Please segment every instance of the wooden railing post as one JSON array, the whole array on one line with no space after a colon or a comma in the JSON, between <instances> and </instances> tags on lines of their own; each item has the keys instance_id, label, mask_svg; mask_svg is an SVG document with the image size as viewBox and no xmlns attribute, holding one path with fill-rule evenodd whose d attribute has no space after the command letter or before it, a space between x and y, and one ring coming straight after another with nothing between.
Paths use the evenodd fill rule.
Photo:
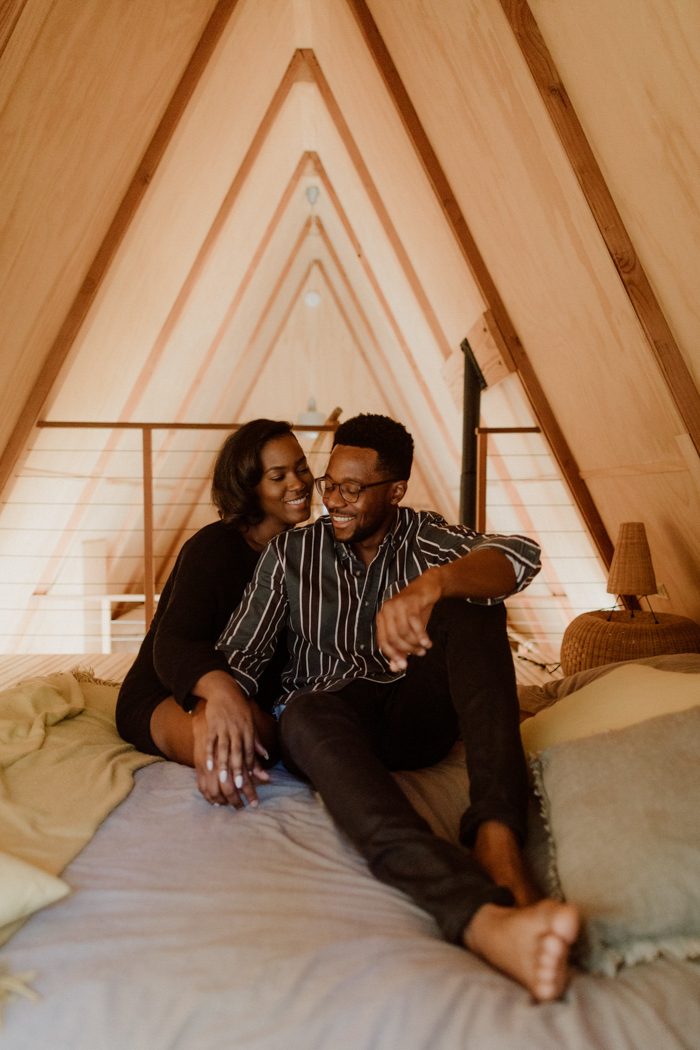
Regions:
<instances>
[{"instance_id":1,"label":"wooden railing post","mask_svg":"<svg viewBox=\"0 0 700 1050\"><path fill-rule=\"evenodd\" d=\"M153 547L153 487L152 464L152 428L145 424L142 429L143 489L143 538L144 560L144 592L145 632L147 632L153 617L155 609L155 577Z\"/></svg>"}]
</instances>

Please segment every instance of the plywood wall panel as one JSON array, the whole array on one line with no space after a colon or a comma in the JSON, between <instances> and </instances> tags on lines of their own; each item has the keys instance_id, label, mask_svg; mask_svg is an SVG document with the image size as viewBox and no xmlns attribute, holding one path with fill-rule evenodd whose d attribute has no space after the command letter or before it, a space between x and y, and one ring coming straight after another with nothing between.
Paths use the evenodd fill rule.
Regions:
<instances>
[{"instance_id":1,"label":"plywood wall panel","mask_svg":"<svg viewBox=\"0 0 700 1050\"><path fill-rule=\"evenodd\" d=\"M552 4L544 0L530 0L533 13L552 54L626 226L687 363L700 386L700 305L697 294L700 235L700 138L700 77L697 70L700 47L700 6L692 0L658 0L640 5L636 0L618 0L610 5L591 0L570 4Z\"/></svg>"},{"instance_id":2,"label":"plywood wall panel","mask_svg":"<svg viewBox=\"0 0 700 1050\"><path fill-rule=\"evenodd\" d=\"M133 281L133 251L121 256L105 283L105 292L94 310L75 349L73 367L65 373L61 389L52 404L52 417L72 418L79 409L83 379L95 368L105 368L109 379L91 411L99 416L117 418L127 408L131 418L181 418L182 405L192 381L206 357L278 201L295 168L299 155L294 144L294 123L284 113L270 133L270 140L237 202L204 258L198 261L198 254L214 219L207 207L210 226L205 229L200 216L180 228L178 265L168 265L173 242L158 236L158 224L164 220L161 208L148 208L134 233L142 246L142 280ZM292 209L288 210L283 239L276 238L266 254L268 263L278 253L286 255L304 220L300 191ZM181 295L181 310L161 345L161 338L175 299ZM247 332L242 304L236 312L235 330L244 345ZM198 420L212 418L208 412L193 416L191 409L183 418ZM259 302L252 304L253 311L263 308Z\"/></svg>"},{"instance_id":3,"label":"plywood wall panel","mask_svg":"<svg viewBox=\"0 0 700 1050\"><path fill-rule=\"evenodd\" d=\"M431 304L435 310L449 345L455 348L484 307L474 286L460 252L444 224L440 207L428 190L427 181L358 30L356 23L344 0L308 0L313 10L314 50L360 149Z\"/></svg>"},{"instance_id":4,"label":"plywood wall panel","mask_svg":"<svg viewBox=\"0 0 700 1050\"><path fill-rule=\"evenodd\" d=\"M0 366L0 445L2 448L66 313L213 7L213 0L156 0L145 8L117 0L91 5L77 5L59 0L49 10L16 77L0 117L0 132L4 144L0 177L0 222L3 228L3 250L0 259L0 313L3 329L3 353Z\"/></svg>"},{"instance_id":5,"label":"plywood wall panel","mask_svg":"<svg viewBox=\"0 0 700 1050\"><path fill-rule=\"evenodd\" d=\"M621 403L637 407L668 430L681 429L677 415L666 394L655 363L651 361L641 331L572 174L497 6L443 0L438 4L389 4L378 3L373 11L483 253L566 436L579 455L584 443L575 421L587 428L591 410L604 416ZM587 454L596 456L595 436L589 435ZM591 396L584 412L578 410L588 390ZM431 78L433 90L423 90ZM653 449L655 436L647 435Z\"/></svg>"},{"instance_id":6,"label":"plywood wall panel","mask_svg":"<svg viewBox=\"0 0 700 1050\"><path fill-rule=\"evenodd\" d=\"M676 436L684 431L680 418L595 224L498 3L455 0L408 0L401 3L376 0L369 5L508 309L543 388L582 470L667 459L682 467ZM612 536L616 534L620 514L630 514L600 491L598 507ZM659 495L646 503L638 486L634 505L647 507L643 518L653 524L664 514ZM678 579L687 568L679 555L669 554ZM676 611L689 601L687 589L679 588ZM678 507L688 529L697 527L684 508Z\"/></svg>"},{"instance_id":7,"label":"plywood wall panel","mask_svg":"<svg viewBox=\"0 0 700 1050\"><path fill-rule=\"evenodd\" d=\"M239 6L218 52L178 128L176 136L112 266L100 295L74 347L67 382L79 386L81 374L104 357L119 362L120 377L114 377L122 393L122 411L131 412L124 390L138 378L144 363L153 374L162 350L158 340L175 302L191 279L195 285L202 277L221 235L206 243L225 212L227 197L290 60L289 28L281 17L273 25L270 9L285 11L278 2L267 6L267 17L252 18L249 4ZM270 29L264 62L257 57L251 35ZM249 247L243 239L237 245L236 265L240 275L245 271ZM258 194L258 213L264 222L275 205ZM165 398L161 407L168 415L178 409ZM134 394L133 406L145 391L143 379ZM208 318L208 324L224 306L216 303ZM290 157L290 174L298 156ZM134 267L138 267L139 281L134 281ZM206 324L201 338L206 346ZM59 403L51 407L55 418ZM196 349L203 348L198 335Z\"/></svg>"}]
</instances>

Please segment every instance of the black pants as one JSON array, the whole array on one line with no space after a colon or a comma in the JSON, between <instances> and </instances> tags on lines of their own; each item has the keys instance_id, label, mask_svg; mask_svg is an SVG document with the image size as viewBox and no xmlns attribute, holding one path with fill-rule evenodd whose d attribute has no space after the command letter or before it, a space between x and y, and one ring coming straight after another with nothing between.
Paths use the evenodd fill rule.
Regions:
<instances>
[{"instance_id":1,"label":"black pants","mask_svg":"<svg viewBox=\"0 0 700 1050\"><path fill-rule=\"evenodd\" d=\"M412 657L404 677L388 685L357 679L338 691L302 693L291 700L281 718L282 755L289 768L306 776L320 794L333 818L367 861L374 876L404 892L435 918L448 941L458 942L477 908L488 902L512 906L514 898L508 888L496 886L474 860L469 848L482 821L496 820L510 827L522 843L524 839L527 803L527 774L520 736L514 670L505 628L504 606L480 606L452 599L439 602L427 626L433 646L424 657ZM461 821L461 847L439 838L413 808L388 771L429 766L443 758L460 734L464 742L470 783L470 804Z\"/></svg>"}]
</instances>

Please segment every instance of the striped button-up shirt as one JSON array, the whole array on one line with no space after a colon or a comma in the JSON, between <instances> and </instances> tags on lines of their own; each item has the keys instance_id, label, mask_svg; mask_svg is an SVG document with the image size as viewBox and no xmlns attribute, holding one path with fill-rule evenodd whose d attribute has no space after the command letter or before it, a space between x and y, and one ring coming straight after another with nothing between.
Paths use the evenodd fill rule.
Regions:
<instances>
[{"instance_id":1,"label":"striped button-up shirt","mask_svg":"<svg viewBox=\"0 0 700 1050\"><path fill-rule=\"evenodd\" d=\"M287 531L274 538L259 559L256 572L216 646L225 654L235 679L248 695L254 695L258 678L274 650L275 640L286 626L291 657L283 675L284 702L299 691L337 688L356 677L388 682L402 676L392 672L375 641L375 617L381 605L427 569L446 564L478 548L496 548L510 559L517 577L513 592L523 590L540 569L539 547L529 539L516 535L479 534L465 526L447 524L439 514L399 507L395 521L368 568L345 543L336 541L329 518L324 515L311 525ZM470 600L489 605L508 596Z\"/></svg>"}]
</instances>

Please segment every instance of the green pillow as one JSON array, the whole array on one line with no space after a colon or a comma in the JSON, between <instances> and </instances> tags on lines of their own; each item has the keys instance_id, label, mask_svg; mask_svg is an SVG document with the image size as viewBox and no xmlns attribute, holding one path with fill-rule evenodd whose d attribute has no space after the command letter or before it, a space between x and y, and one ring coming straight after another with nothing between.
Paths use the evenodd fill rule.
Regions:
<instances>
[{"instance_id":1,"label":"green pillow","mask_svg":"<svg viewBox=\"0 0 700 1050\"><path fill-rule=\"evenodd\" d=\"M620 967L661 956L688 958L700 956L700 708L694 707L633 725L551 746L530 759L549 839L548 892L579 905L584 923L580 946L580 963L589 971L612 975Z\"/></svg>"}]
</instances>

